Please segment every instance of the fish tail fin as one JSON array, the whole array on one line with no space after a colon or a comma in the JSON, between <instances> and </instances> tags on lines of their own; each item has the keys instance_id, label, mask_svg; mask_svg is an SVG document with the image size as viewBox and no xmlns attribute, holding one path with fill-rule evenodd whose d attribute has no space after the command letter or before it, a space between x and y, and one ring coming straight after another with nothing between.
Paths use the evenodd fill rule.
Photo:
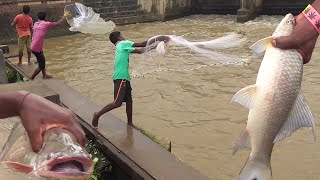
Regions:
<instances>
[{"instance_id":1,"label":"fish tail fin","mask_svg":"<svg viewBox=\"0 0 320 180\"><path fill-rule=\"evenodd\" d=\"M237 179L238 180L271 180L272 178L272 172L270 162L264 162L257 160L250 159L250 156L249 158L241 171Z\"/></svg>"}]
</instances>

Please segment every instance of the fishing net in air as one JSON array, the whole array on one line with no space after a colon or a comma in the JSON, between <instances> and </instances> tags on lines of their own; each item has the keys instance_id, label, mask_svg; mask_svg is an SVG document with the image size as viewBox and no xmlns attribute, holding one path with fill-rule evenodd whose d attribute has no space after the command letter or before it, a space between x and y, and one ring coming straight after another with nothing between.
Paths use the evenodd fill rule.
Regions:
<instances>
[{"instance_id":1,"label":"fishing net in air","mask_svg":"<svg viewBox=\"0 0 320 180\"><path fill-rule=\"evenodd\" d=\"M167 42L157 41L157 38L163 35L158 35L150 38L147 43L145 52L140 62L133 70L132 76L137 76L144 75L156 72L169 71L192 71L203 67L212 66L232 64L237 65L243 65L245 58L233 52L238 52L237 48L241 48L241 46L245 40L240 34L235 33L231 33L215 39L205 40L191 41L182 36L172 35L167 35L171 39ZM155 37L156 42L153 41Z\"/></svg>"},{"instance_id":2,"label":"fishing net in air","mask_svg":"<svg viewBox=\"0 0 320 180\"><path fill-rule=\"evenodd\" d=\"M87 7L80 3L76 3L74 4L66 5L64 9L64 13L67 14L66 19L68 23L71 27L68 29L71 31L77 31L82 33L97 34L105 34L111 32L116 26L112 21L108 21L106 22L102 17L101 19L100 14L94 12L92 8L91 7Z\"/></svg>"},{"instance_id":3,"label":"fishing net in air","mask_svg":"<svg viewBox=\"0 0 320 180\"><path fill-rule=\"evenodd\" d=\"M183 52L188 52L194 56L205 57L211 62L215 62L224 64L231 62L240 62L243 60L239 56L231 54L227 52L223 52L222 50L236 47L240 46L244 39L241 38L241 35L234 33L232 33L216 39L205 41L190 41L186 40L183 36L169 35L170 40L166 42L160 41L153 43L149 43L151 39L159 37L160 35L153 37L149 39L146 47L147 51L155 49L157 54L164 56L174 51L179 52L182 54L188 54Z\"/></svg>"}]
</instances>

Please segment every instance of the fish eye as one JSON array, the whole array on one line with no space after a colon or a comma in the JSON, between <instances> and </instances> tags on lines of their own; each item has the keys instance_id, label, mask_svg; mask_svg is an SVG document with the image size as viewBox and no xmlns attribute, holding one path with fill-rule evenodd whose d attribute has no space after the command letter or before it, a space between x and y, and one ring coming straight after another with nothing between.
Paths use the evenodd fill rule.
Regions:
<instances>
[{"instance_id":1,"label":"fish eye","mask_svg":"<svg viewBox=\"0 0 320 180\"><path fill-rule=\"evenodd\" d=\"M293 20L287 20L286 23L289 24L293 24Z\"/></svg>"}]
</instances>

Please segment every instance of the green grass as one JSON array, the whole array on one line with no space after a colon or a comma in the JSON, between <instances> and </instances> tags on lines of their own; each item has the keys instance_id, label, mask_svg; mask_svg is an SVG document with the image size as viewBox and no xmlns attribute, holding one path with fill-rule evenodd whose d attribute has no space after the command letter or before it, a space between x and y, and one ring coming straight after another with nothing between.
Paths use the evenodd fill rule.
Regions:
<instances>
[{"instance_id":1,"label":"green grass","mask_svg":"<svg viewBox=\"0 0 320 180\"><path fill-rule=\"evenodd\" d=\"M169 151L171 145L170 141L165 139L161 139L157 137L150 132L146 130L141 128L142 127L139 127L139 131L147 137L153 141L157 143L163 147L165 149Z\"/></svg>"},{"instance_id":2,"label":"green grass","mask_svg":"<svg viewBox=\"0 0 320 180\"><path fill-rule=\"evenodd\" d=\"M94 169L92 177L91 176L90 180L97 180L101 179L101 174L104 173L111 173L112 169L112 165L111 164L95 144L90 140L88 140L88 142L86 146L86 150L92 155L92 159L94 163Z\"/></svg>"}]
</instances>

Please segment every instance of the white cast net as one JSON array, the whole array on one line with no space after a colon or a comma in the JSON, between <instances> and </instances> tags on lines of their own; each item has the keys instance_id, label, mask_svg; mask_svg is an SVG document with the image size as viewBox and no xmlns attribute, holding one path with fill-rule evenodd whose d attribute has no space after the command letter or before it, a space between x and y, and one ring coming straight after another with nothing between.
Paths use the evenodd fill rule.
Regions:
<instances>
[{"instance_id":1,"label":"white cast net","mask_svg":"<svg viewBox=\"0 0 320 180\"><path fill-rule=\"evenodd\" d=\"M95 34L105 34L111 32L116 26L112 21L108 21L106 22L102 17L101 19L100 14L94 12L92 8L91 7L87 7L80 3L76 3L74 4L66 5L64 9L64 13L67 14L66 19L70 26L72 26L68 29L71 31L77 31L82 33Z\"/></svg>"}]
</instances>

